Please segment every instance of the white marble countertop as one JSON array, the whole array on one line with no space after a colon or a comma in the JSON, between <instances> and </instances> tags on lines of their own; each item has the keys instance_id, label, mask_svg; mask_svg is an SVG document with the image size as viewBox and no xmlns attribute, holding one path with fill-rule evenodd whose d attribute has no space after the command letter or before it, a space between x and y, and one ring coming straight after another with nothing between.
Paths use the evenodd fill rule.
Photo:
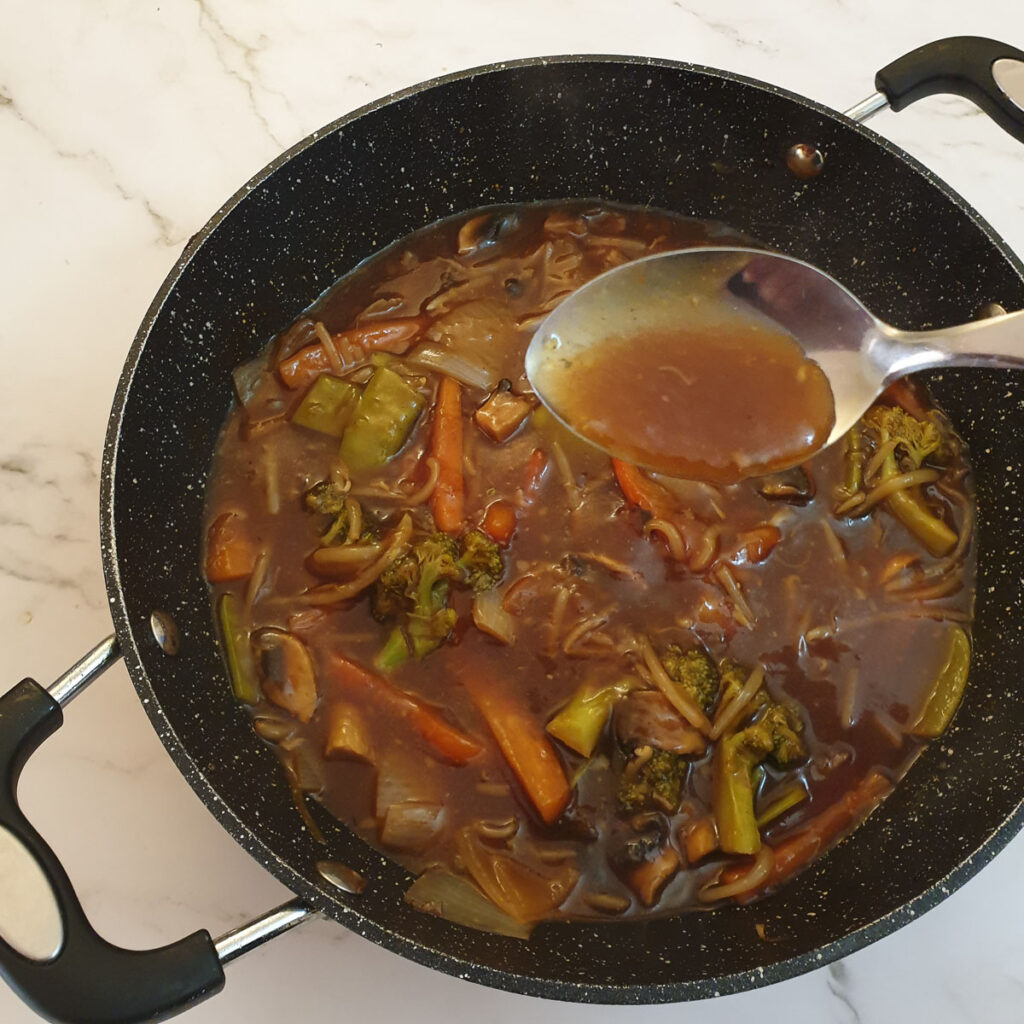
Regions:
<instances>
[{"instance_id":1,"label":"white marble countertop","mask_svg":"<svg viewBox=\"0 0 1024 1024\"><path fill-rule=\"evenodd\" d=\"M990 35L1024 46L1024 9L1019 0L977 0L973 3L795 0L753 5L747 0L453 0L428 5L405 0L293 0L289 4L230 0L162 0L156 5L120 0L0 0L0 347L5 367L0 384L0 619L8 684L27 674L47 683L110 630L100 563L97 517L101 447L115 382L140 318L186 241L237 186L286 147L345 111L418 80L497 59L566 52L641 53L704 63L762 78L844 109L869 93L876 68L926 40L953 34ZM797 1024L910 1020L1016 1022L1024 1018L1024 839L1018 838L979 876L918 922L837 964L768 989L686 1007L600 1008L547 1003L481 988L404 961L331 923L312 923L229 967L226 992L192 1012L190 1020L234 1024L287 1020L451 1021L650 1021L730 1022L748 1016ZM141 947L169 941L202 926L219 933L287 898L287 893L222 831L176 771L149 725L122 666L117 666L72 707L65 726L30 764L21 785L25 809L62 857L96 926L114 942ZM935 97L898 116L882 113L871 126L921 159L973 203L1019 253L1024 253L1024 150L963 100ZM0 1020L15 1024L37 1018L0 986Z\"/></svg>"}]
</instances>

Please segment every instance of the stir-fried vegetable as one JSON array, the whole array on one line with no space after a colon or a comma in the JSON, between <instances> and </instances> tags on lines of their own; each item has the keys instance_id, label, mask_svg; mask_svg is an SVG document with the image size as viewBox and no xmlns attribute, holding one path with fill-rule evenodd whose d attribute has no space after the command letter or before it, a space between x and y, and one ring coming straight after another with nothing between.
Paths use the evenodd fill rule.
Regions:
<instances>
[{"instance_id":1,"label":"stir-fried vegetable","mask_svg":"<svg viewBox=\"0 0 1024 1024\"><path fill-rule=\"evenodd\" d=\"M566 706L545 725L547 732L584 757L591 755L606 724L616 701L625 695L639 683L634 677L628 677L613 684L601 687L584 685L575 692Z\"/></svg>"},{"instance_id":2,"label":"stir-fried vegetable","mask_svg":"<svg viewBox=\"0 0 1024 1024\"><path fill-rule=\"evenodd\" d=\"M482 842L470 827L459 832L456 847L460 858L473 880L499 908L515 920L526 924L538 921L546 917L566 899L579 878L578 871L570 864L547 864L525 855L515 856Z\"/></svg>"},{"instance_id":3,"label":"stir-fried vegetable","mask_svg":"<svg viewBox=\"0 0 1024 1024\"><path fill-rule=\"evenodd\" d=\"M257 557L257 549L245 516L239 512L229 511L221 514L213 521L208 531L205 570L208 581L212 583L227 582L248 577L253 571Z\"/></svg>"},{"instance_id":4,"label":"stir-fried vegetable","mask_svg":"<svg viewBox=\"0 0 1024 1024\"><path fill-rule=\"evenodd\" d=\"M317 378L292 415L292 422L316 431L341 438L359 400L360 390L350 383L325 374Z\"/></svg>"},{"instance_id":5,"label":"stir-fried vegetable","mask_svg":"<svg viewBox=\"0 0 1024 1024\"><path fill-rule=\"evenodd\" d=\"M255 634L253 642L258 656L258 666L263 691L271 702L289 712L302 722L309 722L317 707L319 696L314 667L307 648L297 637L278 629L265 629Z\"/></svg>"},{"instance_id":6,"label":"stir-fried vegetable","mask_svg":"<svg viewBox=\"0 0 1024 1024\"><path fill-rule=\"evenodd\" d=\"M621 814L633 814L645 810L659 810L668 814L674 813L678 808L681 798L683 784L688 770L688 761L681 755L649 747L636 749L621 775L616 795L616 804Z\"/></svg>"},{"instance_id":7,"label":"stir-fried vegetable","mask_svg":"<svg viewBox=\"0 0 1024 1024\"><path fill-rule=\"evenodd\" d=\"M413 317L389 322L380 322L329 336L334 352L329 353L323 341L308 346L278 364L277 371L282 383L290 389L298 389L311 383L320 373L332 370L336 372L349 370L367 358L373 351L406 352L425 324L423 318Z\"/></svg>"},{"instance_id":8,"label":"stir-fried vegetable","mask_svg":"<svg viewBox=\"0 0 1024 1024\"><path fill-rule=\"evenodd\" d=\"M670 644L660 658L668 674L688 696L692 702L702 709L708 715L717 703L720 687L720 681L717 667L706 650L698 647L685 652L678 644Z\"/></svg>"},{"instance_id":9,"label":"stir-fried vegetable","mask_svg":"<svg viewBox=\"0 0 1024 1024\"><path fill-rule=\"evenodd\" d=\"M466 583L477 592L493 588L501 579L504 569L500 551L495 543L479 531L469 531L462 540L462 553L457 563L465 575Z\"/></svg>"},{"instance_id":10,"label":"stir-fried vegetable","mask_svg":"<svg viewBox=\"0 0 1024 1024\"><path fill-rule=\"evenodd\" d=\"M483 748L477 741L446 722L438 713L416 698L337 654L332 654L328 660L328 680L344 695L355 702L368 701L387 708L395 717L396 721L405 721L434 754L455 764L463 764L479 754Z\"/></svg>"},{"instance_id":11,"label":"stir-fried vegetable","mask_svg":"<svg viewBox=\"0 0 1024 1024\"><path fill-rule=\"evenodd\" d=\"M501 752L544 822L551 823L559 817L569 802L571 791L563 768L553 747L529 710L498 689L493 681L477 678L468 668L462 677L463 683L491 731Z\"/></svg>"},{"instance_id":12,"label":"stir-fried vegetable","mask_svg":"<svg viewBox=\"0 0 1024 1024\"><path fill-rule=\"evenodd\" d=\"M426 871L417 878L405 895L404 900L417 909L467 927L524 940L529 938L533 925L519 922L501 910L470 881L466 878L439 868Z\"/></svg>"},{"instance_id":13,"label":"stir-fried vegetable","mask_svg":"<svg viewBox=\"0 0 1024 1024\"><path fill-rule=\"evenodd\" d=\"M324 757L356 761L373 764L375 760L372 744L367 727L362 715L356 706L347 702L337 702L332 704L327 714L327 732L324 751Z\"/></svg>"},{"instance_id":14,"label":"stir-fried vegetable","mask_svg":"<svg viewBox=\"0 0 1024 1024\"><path fill-rule=\"evenodd\" d=\"M868 431L874 435L880 448L888 449L878 471L879 491L888 484L893 485L901 479L910 479L913 472L921 470L923 463L941 448L942 438L932 422L917 419L898 406L874 406L863 418ZM946 554L957 544L957 534L929 508L921 494L919 485L910 484L894 490L885 498L887 507L932 554L938 556ZM860 509L872 501L869 493ZM897 460L897 454L902 460L902 467Z\"/></svg>"},{"instance_id":15,"label":"stir-fried vegetable","mask_svg":"<svg viewBox=\"0 0 1024 1024\"><path fill-rule=\"evenodd\" d=\"M502 545L508 545L515 531L517 519L515 508L511 503L503 500L499 500L491 503L487 508L480 529L495 542Z\"/></svg>"},{"instance_id":16,"label":"stir-fried vegetable","mask_svg":"<svg viewBox=\"0 0 1024 1024\"><path fill-rule=\"evenodd\" d=\"M342 437L340 456L350 470L364 470L384 464L400 450L408 438L424 404L423 398L399 375L386 367L378 367L360 397L353 416Z\"/></svg>"},{"instance_id":17,"label":"stir-fried vegetable","mask_svg":"<svg viewBox=\"0 0 1024 1024\"><path fill-rule=\"evenodd\" d=\"M455 535L461 531L464 515L463 444L463 426L460 385L450 377L443 377L439 383L433 414L430 449L438 465L438 477L430 499L431 510L438 529Z\"/></svg>"},{"instance_id":18,"label":"stir-fried vegetable","mask_svg":"<svg viewBox=\"0 0 1024 1024\"><path fill-rule=\"evenodd\" d=\"M475 530L458 542L445 533L437 532L420 539L413 546L411 552L388 566L374 582L371 599L371 610L377 620L383 622L397 620L375 662L377 669L389 670L399 666L411 657L420 659L438 648L450 635L456 623L456 613L449 605L449 592L452 585L468 586L479 592L492 587L500 577L503 569L500 553L494 543Z\"/></svg>"},{"instance_id":19,"label":"stir-fried vegetable","mask_svg":"<svg viewBox=\"0 0 1024 1024\"><path fill-rule=\"evenodd\" d=\"M753 721L746 727L722 737L715 749L713 806L721 849L728 853L753 854L760 848L761 842L754 807L753 771L762 761L769 759L782 768L790 767L806 758L806 748L801 737L802 724L797 713L787 705L775 701L762 689L757 694Z\"/></svg>"},{"instance_id":20,"label":"stir-fried vegetable","mask_svg":"<svg viewBox=\"0 0 1024 1024\"><path fill-rule=\"evenodd\" d=\"M971 653L969 640L963 629L953 626L950 630L949 649L945 660L937 675L934 688L926 699L916 720L910 730L913 735L930 738L940 735L945 729L961 701L968 677Z\"/></svg>"},{"instance_id":21,"label":"stir-fried vegetable","mask_svg":"<svg viewBox=\"0 0 1024 1024\"><path fill-rule=\"evenodd\" d=\"M260 698L260 691L255 667L249 642L247 630L243 629L239 617L238 600L234 594L229 592L221 595L217 605L218 618L233 692L237 700L247 704L257 704Z\"/></svg>"}]
</instances>

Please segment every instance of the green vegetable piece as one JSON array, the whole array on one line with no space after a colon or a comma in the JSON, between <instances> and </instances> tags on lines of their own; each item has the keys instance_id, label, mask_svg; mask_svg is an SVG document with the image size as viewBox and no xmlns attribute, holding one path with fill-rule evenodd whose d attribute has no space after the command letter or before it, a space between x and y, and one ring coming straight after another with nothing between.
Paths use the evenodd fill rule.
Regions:
<instances>
[{"instance_id":1,"label":"green vegetable piece","mask_svg":"<svg viewBox=\"0 0 1024 1024\"><path fill-rule=\"evenodd\" d=\"M705 714L710 714L718 699L720 686L719 672L712 659L703 648L695 648L686 652L677 644L670 644L661 659L668 674Z\"/></svg>"},{"instance_id":2,"label":"green vegetable piece","mask_svg":"<svg viewBox=\"0 0 1024 1024\"><path fill-rule=\"evenodd\" d=\"M238 599L233 593L223 593L218 602L217 612L227 659L232 689L237 700L247 704L257 704L261 698L257 674L247 633L240 628L238 621Z\"/></svg>"},{"instance_id":3,"label":"green vegetable piece","mask_svg":"<svg viewBox=\"0 0 1024 1024\"><path fill-rule=\"evenodd\" d=\"M927 738L935 738L944 731L961 700L968 677L970 661L970 643L964 630L959 627L952 627L949 650L945 661L937 676L934 687L926 700L916 721L910 730L912 735Z\"/></svg>"},{"instance_id":4,"label":"green vegetable piece","mask_svg":"<svg viewBox=\"0 0 1024 1024\"><path fill-rule=\"evenodd\" d=\"M340 450L340 457L349 468L357 471L382 465L395 455L406 442L423 407L425 401L401 376L386 367L379 367L374 373L360 397L353 416L343 435Z\"/></svg>"},{"instance_id":5,"label":"green vegetable piece","mask_svg":"<svg viewBox=\"0 0 1024 1024\"><path fill-rule=\"evenodd\" d=\"M672 815L678 808L682 793L682 788L688 768L688 762L683 756L658 749L633 772L628 765L620 780L616 795L618 809L621 814L632 814L647 810L661 810Z\"/></svg>"},{"instance_id":6,"label":"green vegetable piece","mask_svg":"<svg viewBox=\"0 0 1024 1024\"><path fill-rule=\"evenodd\" d=\"M744 731L721 738L715 750L713 781L713 806L721 849L726 853L753 854L760 850L761 840L754 812L754 792L752 780L753 769L771 748L764 743L764 732L750 736Z\"/></svg>"},{"instance_id":7,"label":"green vegetable piece","mask_svg":"<svg viewBox=\"0 0 1024 1024\"><path fill-rule=\"evenodd\" d=\"M763 761L770 760L780 768L792 767L807 757L807 751L801 736L802 724L799 714L790 706L776 701L762 688L751 702L757 716L753 722L741 730L724 736L717 744L714 757L712 802L722 850L727 853L754 854L761 848L759 827L754 808L754 774ZM726 665L723 663L723 676L728 687L734 680L726 678ZM734 676L739 666L729 665L729 675Z\"/></svg>"},{"instance_id":8,"label":"green vegetable piece","mask_svg":"<svg viewBox=\"0 0 1024 1024\"><path fill-rule=\"evenodd\" d=\"M324 434L341 438L359 400L359 389L353 385L330 375L322 374L314 382L292 415L292 422Z\"/></svg>"},{"instance_id":9,"label":"green vegetable piece","mask_svg":"<svg viewBox=\"0 0 1024 1024\"><path fill-rule=\"evenodd\" d=\"M756 822L758 828L762 828L781 816L806 799L809 795L802 785L796 784L787 789L775 799L769 803L757 817Z\"/></svg>"},{"instance_id":10,"label":"green vegetable piece","mask_svg":"<svg viewBox=\"0 0 1024 1024\"><path fill-rule=\"evenodd\" d=\"M615 703L638 684L634 678L627 678L609 686L598 688L585 684L576 691L564 708L547 723L546 731L581 756L590 757L599 739Z\"/></svg>"},{"instance_id":11,"label":"green vegetable piece","mask_svg":"<svg viewBox=\"0 0 1024 1024\"><path fill-rule=\"evenodd\" d=\"M410 658L410 652L408 642L401 628L396 626L390 632L386 642L374 659L374 665L380 671L389 671L405 663Z\"/></svg>"},{"instance_id":12,"label":"green vegetable piece","mask_svg":"<svg viewBox=\"0 0 1024 1024\"><path fill-rule=\"evenodd\" d=\"M504 570L500 549L495 542L478 530L471 530L462 538L462 553L458 560L458 565L465 574L465 579L475 592L480 592L493 588L500 580Z\"/></svg>"},{"instance_id":13,"label":"green vegetable piece","mask_svg":"<svg viewBox=\"0 0 1024 1024\"><path fill-rule=\"evenodd\" d=\"M875 406L863 418L864 426L876 436L880 444L896 441L896 448L885 457L879 470L878 479L880 483L897 476L902 472L920 469L925 460L940 451L943 439L933 423L917 419L899 407ZM936 557L948 554L957 544L957 534L940 518L932 513L922 495L920 486L898 490L886 499L887 508L904 526L914 536ZM902 461L902 466L897 459L897 453Z\"/></svg>"},{"instance_id":14,"label":"green vegetable piece","mask_svg":"<svg viewBox=\"0 0 1024 1024\"><path fill-rule=\"evenodd\" d=\"M411 554L399 560L386 570L376 582L371 593L371 612L378 621L404 620L404 627L396 625L375 660L376 668L385 670L396 667L412 656L420 660L441 645L451 633L456 623L456 613L448 604L450 584L464 581L464 571L456 560L460 551L456 541L446 534L439 532L422 539L415 545Z\"/></svg>"}]
</instances>

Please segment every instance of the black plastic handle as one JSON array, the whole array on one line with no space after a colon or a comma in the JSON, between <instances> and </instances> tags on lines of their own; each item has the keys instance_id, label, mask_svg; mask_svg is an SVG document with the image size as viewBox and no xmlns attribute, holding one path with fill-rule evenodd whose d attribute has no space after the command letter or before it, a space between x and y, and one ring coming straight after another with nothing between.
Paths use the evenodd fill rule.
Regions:
<instances>
[{"instance_id":1,"label":"black plastic handle","mask_svg":"<svg viewBox=\"0 0 1024 1024\"><path fill-rule=\"evenodd\" d=\"M56 957L47 961L30 960L0 938L0 973L17 993L41 1015L60 1024L132 1024L165 1019L218 992L224 985L224 974L209 932L201 931L171 945L149 951L126 951L105 941L92 929L61 863L23 815L17 802L17 785L20 774L31 753L64 722L61 708L40 685L27 678L0 698L0 825L30 852L47 877L58 904L63 924L63 943Z\"/></svg>"},{"instance_id":2,"label":"black plastic handle","mask_svg":"<svg viewBox=\"0 0 1024 1024\"><path fill-rule=\"evenodd\" d=\"M893 111L900 111L915 101L937 93L957 94L973 101L1005 130L1019 140L1024 142L1024 52L1008 44L982 37L963 36L947 38L926 44L899 58L878 72L875 79L876 89L885 95Z\"/></svg>"}]
</instances>

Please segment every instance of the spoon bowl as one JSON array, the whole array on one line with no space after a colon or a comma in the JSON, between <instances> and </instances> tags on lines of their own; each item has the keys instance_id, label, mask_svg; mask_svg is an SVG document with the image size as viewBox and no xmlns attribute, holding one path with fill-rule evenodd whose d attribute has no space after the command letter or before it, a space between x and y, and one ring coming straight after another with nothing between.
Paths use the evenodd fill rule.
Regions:
<instances>
[{"instance_id":1,"label":"spoon bowl","mask_svg":"<svg viewBox=\"0 0 1024 1024\"><path fill-rule=\"evenodd\" d=\"M598 435L587 417L579 415L567 397L566 380L572 379L572 391L586 391L588 355L611 339L626 339L642 345L646 337L667 332L698 329L712 335L738 323L788 337L825 373L834 403L834 421L820 448L835 442L851 428L890 382L910 372L944 366L1024 367L1024 312L1005 314L962 325L924 332L902 331L878 319L845 287L817 267L788 256L744 247L709 247L680 250L645 257L605 272L570 295L540 324L526 352L526 372L533 388L550 411L575 433L622 458L625 454L606 434ZM656 453L647 459L632 450L632 460L655 469L668 469ZM764 370L754 361L746 372L757 375ZM690 439L679 435L677 444L684 449ZM629 387L629 374L623 370L623 387ZM808 457L805 450L791 464ZM650 416L649 408L635 412Z\"/></svg>"}]
</instances>

